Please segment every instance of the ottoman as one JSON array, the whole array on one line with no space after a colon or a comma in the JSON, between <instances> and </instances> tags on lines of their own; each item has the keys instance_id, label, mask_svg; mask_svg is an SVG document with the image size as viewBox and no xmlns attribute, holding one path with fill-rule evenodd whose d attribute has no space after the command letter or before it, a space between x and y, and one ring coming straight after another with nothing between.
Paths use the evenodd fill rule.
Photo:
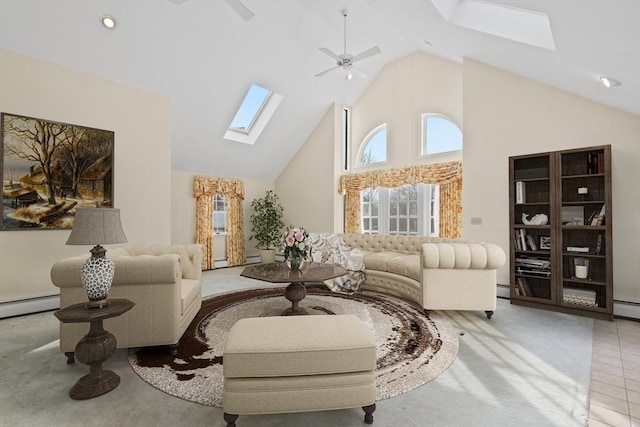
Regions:
<instances>
[{"instance_id":1,"label":"ottoman","mask_svg":"<svg viewBox=\"0 0 640 427\"><path fill-rule=\"evenodd\" d=\"M365 412L364 421L368 424L372 424L376 397L375 377L376 359L376 345L374 337L365 324L354 315L315 315L250 318L242 319L233 325L226 338L223 355L224 392L223 397L224 418L228 427L234 427L238 415L316 411L362 407Z\"/></svg>"}]
</instances>

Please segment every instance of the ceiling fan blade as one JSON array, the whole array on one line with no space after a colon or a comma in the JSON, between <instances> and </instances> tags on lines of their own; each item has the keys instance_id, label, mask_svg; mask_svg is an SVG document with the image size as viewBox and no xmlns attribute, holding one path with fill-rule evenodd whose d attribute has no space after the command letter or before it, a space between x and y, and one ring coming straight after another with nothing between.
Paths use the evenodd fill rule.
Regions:
<instances>
[{"instance_id":1,"label":"ceiling fan blade","mask_svg":"<svg viewBox=\"0 0 640 427\"><path fill-rule=\"evenodd\" d=\"M323 48L319 48L320 51L335 59L336 61L340 61L342 58L327 48L321 47Z\"/></svg>"},{"instance_id":2,"label":"ceiling fan blade","mask_svg":"<svg viewBox=\"0 0 640 427\"><path fill-rule=\"evenodd\" d=\"M246 21L250 20L255 16L253 12L248 8L239 0L225 0L228 5Z\"/></svg>"},{"instance_id":3,"label":"ceiling fan blade","mask_svg":"<svg viewBox=\"0 0 640 427\"><path fill-rule=\"evenodd\" d=\"M356 55L352 58L352 62L355 62L381 53L381 49L377 46L375 46L362 52Z\"/></svg>"},{"instance_id":4,"label":"ceiling fan blade","mask_svg":"<svg viewBox=\"0 0 640 427\"><path fill-rule=\"evenodd\" d=\"M334 70L341 68L340 66L335 66L331 68L330 68L315 75L315 77L320 77Z\"/></svg>"}]
</instances>

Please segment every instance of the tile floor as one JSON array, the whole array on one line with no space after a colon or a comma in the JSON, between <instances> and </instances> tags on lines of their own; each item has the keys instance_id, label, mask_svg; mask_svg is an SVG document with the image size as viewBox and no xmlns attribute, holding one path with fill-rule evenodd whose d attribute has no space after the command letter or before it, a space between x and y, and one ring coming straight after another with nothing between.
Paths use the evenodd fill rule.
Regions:
<instances>
[{"instance_id":1,"label":"tile floor","mask_svg":"<svg viewBox=\"0 0 640 427\"><path fill-rule=\"evenodd\" d=\"M618 319L613 322L594 320L589 419L589 427L613 426L618 427L640 427L640 322Z\"/></svg>"}]
</instances>

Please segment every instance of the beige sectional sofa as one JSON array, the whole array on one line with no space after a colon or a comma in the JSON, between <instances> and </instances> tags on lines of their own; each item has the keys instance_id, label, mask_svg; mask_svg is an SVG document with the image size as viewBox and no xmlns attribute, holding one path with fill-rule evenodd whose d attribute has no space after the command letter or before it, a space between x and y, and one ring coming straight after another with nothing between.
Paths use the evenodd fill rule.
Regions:
<instances>
[{"instance_id":1,"label":"beige sectional sofa","mask_svg":"<svg viewBox=\"0 0 640 427\"><path fill-rule=\"evenodd\" d=\"M201 267L202 252L201 245L142 245L108 249L106 254L115 264L114 281L108 298L125 298L134 302L135 306L128 312L116 318L104 320L104 328L116 337L118 348L123 348L156 345L172 345L177 343L201 307L202 296ZM88 301L86 294L82 286L80 268L89 255L88 250L86 255L62 259L54 263L51 270L51 278L54 285L60 287L60 307ZM60 323L60 350L67 354L71 363L76 344L88 331L89 323Z\"/></svg>"},{"instance_id":2,"label":"beige sectional sofa","mask_svg":"<svg viewBox=\"0 0 640 427\"><path fill-rule=\"evenodd\" d=\"M505 264L505 252L495 244L452 239L408 236L365 234L342 234L343 239L347 245L358 248L363 252L366 276L362 288L395 295L416 303L426 310L484 310L490 319L495 310L497 294L496 269Z\"/></svg>"}]
</instances>

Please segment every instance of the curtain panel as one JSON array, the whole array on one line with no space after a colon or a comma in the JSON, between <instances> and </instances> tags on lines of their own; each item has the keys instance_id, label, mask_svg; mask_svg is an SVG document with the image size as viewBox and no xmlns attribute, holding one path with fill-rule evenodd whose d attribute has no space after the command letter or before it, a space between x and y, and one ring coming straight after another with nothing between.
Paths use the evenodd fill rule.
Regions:
<instances>
[{"instance_id":1,"label":"curtain panel","mask_svg":"<svg viewBox=\"0 0 640 427\"><path fill-rule=\"evenodd\" d=\"M379 187L392 188L410 184L438 184L440 188L440 222L439 233L441 237L457 238L461 236L462 222L462 165L461 161L413 166L343 175L340 177L338 193L345 195L345 233L360 233L360 192L365 189Z\"/></svg>"},{"instance_id":2,"label":"curtain panel","mask_svg":"<svg viewBox=\"0 0 640 427\"><path fill-rule=\"evenodd\" d=\"M223 194L227 200L227 218L226 257L228 266L242 265L246 263L246 250L245 246L243 214L244 184L241 180L217 177L195 176L194 181L193 194L196 201L196 242L202 245L203 255L202 270L215 269L215 256L214 252L212 228L213 200L215 194Z\"/></svg>"}]
</instances>

